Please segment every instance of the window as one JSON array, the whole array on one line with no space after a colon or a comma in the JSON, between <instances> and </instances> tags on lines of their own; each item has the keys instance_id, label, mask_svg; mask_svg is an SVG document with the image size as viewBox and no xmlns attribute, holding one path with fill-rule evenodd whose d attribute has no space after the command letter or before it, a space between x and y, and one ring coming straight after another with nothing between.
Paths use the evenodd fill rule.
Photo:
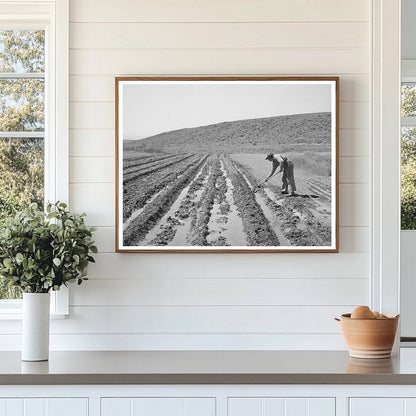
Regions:
<instances>
[{"instance_id":1,"label":"window","mask_svg":"<svg viewBox=\"0 0 416 416\"><path fill-rule=\"evenodd\" d=\"M45 30L0 30L0 185L0 222L12 215L15 210L34 202L41 206L44 202L44 152L45 130ZM0 299L12 299L21 298L21 291L14 287L8 288L0 277Z\"/></svg>"},{"instance_id":2,"label":"window","mask_svg":"<svg viewBox=\"0 0 416 416\"><path fill-rule=\"evenodd\" d=\"M0 0L0 221L11 212L12 207L32 201L42 204L46 201L68 201L68 14L68 0ZM19 291L6 291L9 299L5 299L5 289L0 283L0 315L21 310L21 300L9 300L20 296ZM52 311L61 314L68 313L68 298L66 290L52 293Z\"/></svg>"}]
</instances>

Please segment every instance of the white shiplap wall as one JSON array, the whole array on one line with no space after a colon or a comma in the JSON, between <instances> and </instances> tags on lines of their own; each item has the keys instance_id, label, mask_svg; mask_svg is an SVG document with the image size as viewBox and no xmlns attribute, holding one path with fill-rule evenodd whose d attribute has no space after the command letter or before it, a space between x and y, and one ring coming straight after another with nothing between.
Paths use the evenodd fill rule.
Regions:
<instances>
[{"instance_id":1,"label":"white shiplap wall","mask_svg":"<svg viewBox=\"0 0 416 416\"><path fill-rule=\"evenodd\" d=\"M369 303L370 150L369 110L371 9L369 0L266 0L194 1L70 0L70 205L73 210L87 212L89 223L98 227L97 238L100 251L96 265L90 269L90 281L71 291L69 319L52 323L52 347L58 349L177 349L200 348L224 349L233 348L263 349L344 348L344 343L333 317L350 310L356 305ZM114 76L151 74L225 75L340 75L340 254L114 254ZM10 325L10 333L19 334L19 325Z\"/></svg>"}]
</instances>

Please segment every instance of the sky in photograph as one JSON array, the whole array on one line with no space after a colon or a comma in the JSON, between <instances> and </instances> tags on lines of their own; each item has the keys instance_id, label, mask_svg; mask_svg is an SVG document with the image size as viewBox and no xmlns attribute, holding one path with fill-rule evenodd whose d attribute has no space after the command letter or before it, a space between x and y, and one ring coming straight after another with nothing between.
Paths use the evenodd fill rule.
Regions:
<instances>
[{"instance_id":1,"label":"sky in photograph","mask_svg":"<svg viewBox=\"0 0 416 416\"><path fill-rule=\"evenodd\" d=\"M140 83L125 83L121 85L122 95L122 106L120 114L123 128L123 138L128 140L145 138L164 132L186 128L196 127L228 121L304 113L325 112L331 112L331 86L327 84L284 84L280 83L250 84L241 84L235 82L224 84L181 83L166 83L145 81Z\"/></svg>"}]
</instances>

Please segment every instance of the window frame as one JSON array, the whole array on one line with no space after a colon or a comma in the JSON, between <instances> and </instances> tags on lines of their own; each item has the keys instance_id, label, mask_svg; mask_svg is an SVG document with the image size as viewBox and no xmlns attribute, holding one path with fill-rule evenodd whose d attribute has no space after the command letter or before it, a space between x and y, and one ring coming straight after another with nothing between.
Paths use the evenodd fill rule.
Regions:
<instances>
[{"instance_id":1,"label":"window frame","mask_svg":"<svg viewBox=\"0 0 416 416\"><path fill-rule=\"evenodd\" d=\"M16 30L33 29L45 30L46 34L45 47L45 188L45 200L68 202L69 198L69 0L0 0L0 30ZM63 287L58 291L51 291L51 314L58 316L63 316L69 314L69 296L67 288ZM21 317L21 300L0 300L0 319L15 319Z\"/></svg>"}]
</instances>

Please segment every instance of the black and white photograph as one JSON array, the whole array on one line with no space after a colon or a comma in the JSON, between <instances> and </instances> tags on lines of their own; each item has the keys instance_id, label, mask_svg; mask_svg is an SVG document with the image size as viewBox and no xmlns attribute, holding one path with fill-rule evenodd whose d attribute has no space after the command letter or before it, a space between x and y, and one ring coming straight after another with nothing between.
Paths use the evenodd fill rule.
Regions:
<instances>
[{"instance_id":1,"label":"black and white photograph","mask_svg":"<svg viewBox=\"0 0 416 416\"><path fill-rule=\"evenodd\" d=\"M337 226L338 196L337 160L338 120L338 77L279 78L275 77L219 78L126 78L116 78L117 203L116 222L117 252L173 251L245 252L299 252L303 251L334 252L338 250Z\"/></svg>"}]
</instances>

